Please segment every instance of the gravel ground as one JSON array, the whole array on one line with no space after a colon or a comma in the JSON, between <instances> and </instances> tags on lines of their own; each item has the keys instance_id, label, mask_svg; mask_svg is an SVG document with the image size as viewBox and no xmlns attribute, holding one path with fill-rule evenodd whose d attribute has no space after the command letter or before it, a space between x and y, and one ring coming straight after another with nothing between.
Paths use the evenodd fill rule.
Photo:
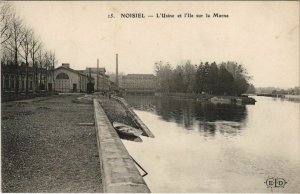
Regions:
<instances>
[{"instance_id":1,"label":"gravel ground","mask_svg":"<svg viewBox=\"0 0 300 194\"><path fill-rule=\"evenodd\" d=\"M84 104L74 103L74 99L78 96L58 96L54 97L3 103L1 105L2 110L1 121L1 133L2 153L1 157L2 163L2 192L97 192L102 192L100 165L97 146L96 132L94 126L81 126L77 123L94 123L94 116L93 105L85 103Z\"/></svg>"}]
</instances>

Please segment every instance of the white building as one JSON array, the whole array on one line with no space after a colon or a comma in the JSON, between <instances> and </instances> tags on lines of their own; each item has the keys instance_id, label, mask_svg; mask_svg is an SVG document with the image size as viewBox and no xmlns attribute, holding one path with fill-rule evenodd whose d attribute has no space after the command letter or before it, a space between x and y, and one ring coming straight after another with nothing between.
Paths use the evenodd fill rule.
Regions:
<instances>
[{"instance_id":1,"label":"white building","mask_svg":"<svg viewBox=\"0 0 300 194\"><path fill-rule=\"evenodd\" d=\"M91 80L93 83L94 79L93 78L89 78L89 76L85 74L75 70L71 69L69 64L68 63L64 63L59 67L54 70L54 85L55 91L63 93L76 92L87 92L87 85Z\"/></svg>"}]
</instances>

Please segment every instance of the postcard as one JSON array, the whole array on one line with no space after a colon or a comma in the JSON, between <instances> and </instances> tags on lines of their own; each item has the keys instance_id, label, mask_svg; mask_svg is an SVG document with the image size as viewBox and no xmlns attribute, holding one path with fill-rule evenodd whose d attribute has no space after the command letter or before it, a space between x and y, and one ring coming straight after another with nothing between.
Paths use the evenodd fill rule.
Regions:
<instances>
[{"instance_id":1,"label":"postcard","mask_svg":"<svg viewBox=\"0 0 300 194\"><path fill-rule=\"evenodd\" d=\"M1 1L0 6L1 35L1 191L11 193L40 193L44 192L65 193L142 193L146 192L165 193L300 193L299 52L299 1Z\"/></svg>"}]
</instances>

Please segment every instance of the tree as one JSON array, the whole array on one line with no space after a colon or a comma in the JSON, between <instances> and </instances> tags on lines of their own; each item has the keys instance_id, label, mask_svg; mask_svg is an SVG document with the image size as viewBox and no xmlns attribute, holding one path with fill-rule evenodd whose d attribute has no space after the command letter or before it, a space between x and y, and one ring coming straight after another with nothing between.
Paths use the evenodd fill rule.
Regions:
<instances>
[{"instance_id":1,"label":"tree","mask_svg":"<svg viewBox=\"0 0 300 194\"><path fill-rule=\"evenodd\" d=\"M37 85L38 77L37 79L38 73L37 56L37 52L41 49L42 45L41 43L36 37L34 33L32 33L31 41L30 45L31 49L30 50L30 56L32 61L33 67L33 85L33 89L34 93L36 92L37 88L38 83Z\"/></svg>"},{"instance_id":2,"label":"tree","mask_svg":"<svg viewBox=\"0 0 300 194\"><path fill-rule=\"evenodd\" d=\"M11 36L12 35L11 32L10 28L11 28L12 19L14 16L14 11L12 8L11 4L7 2L1 1L0 4L0 26L1 40L1 44L5 43Z\"/></svg>"},{"instance_id":3,"label":"tree","mask_svg":"<svg viewBox=\"0 0 300 194\"><path fill-rule=\"evenodd\" d=\"M253 84L249 84L248 88L246 92L248 94L255 94L256 90Z\"/></svg>"},{"instance_id":4,"label":"tree","mask_svg":"<svg viewBox=\"0 0 300 194\"><path fill-rule=\"evenodd\" d=\"M191 93L192 92L193 92L194 87L195 83L195 79L196 71L195 65L192 65L190 61L188 60L182 68L183 70L183 83L185 88L185 92Z\"/></svg>"},{"instance_id":5,"label":"tree","mask_svg":"<svg viewBox=\"0 0 300 194\"><path fill-rule=\"evenodd\" d=\"M50 56L51 52L49 51L45 51L43 57L43 67L45 71L45 82L44 80L45 86L45 90L48 91L48 86L47 88L48 83L49 73L51 71L49 71L51 67L51 60Z\"/></svg>"},{"instance_id":6,"label":"tree","mask_svg":"<svg viewBox=\"0 0 300 194\"><path fill-rule=\"evenodd\" d=\"M177 66L172 72L171 76L170 89L171 92L186 92L186 88L183 82L183 74L184 74L182 66Z\"/></svg>"},{"instance_id":7,"label":"tree","mask_svg":"<svg viewBox=\"0 0 300 194\"><path fill-rule=\"evenodd\" d=\"M205 62L204 65L201 61L200 66L192 65L190 61L187 61L183 64L177 65L175 69L171 68L170 64L166 63L165 65L162 61L155 63L155 70L159 83L161 92L186 92L190 93L195 92L202 93L200 92L205 92L209 94L224 95L240 95L246 91L249 85L248 81L250 78L247 73L246 69L234 62L222 63L219 67L214 61L213 63Z\"/></svg>"},{"instance_id":8,"label":"tree","mask_svg":"<svg viewBox=\"0 0 300 194\"><path fill-rule=\"evenodd\" d=\"M40 91L41 90L42 90L44 86L42 81L43 75L43 65L44 61L43 58L43 54L44 52L42 48L40 49L39 49L37 58L38 62L38 66L37 67L39 71L38 86Z\"/></svg>"},{"instance_id":9,"label":"tree","mask_svg":"<svg viewBox=\"0 0 300 194\"><path fill-rule=\"evenodd\" d=\"M15 90L16 95L18 96L19 84L19 60L18 62L19 51L21 44L23 40L22 22L19 18L14 15L13 16L11 22L11 28L9 28L10 30L11 35L9 39L5 42L4 46L12 52L14 56L14 62L16 75L15 76L15 81L16 85Z\"/></svg>"},{"instance_id":10,"label":"tree","mask_svg":"<svg viewBox=\"0 0 300 194\"><path fill-rule=\"evenodd\" d=\"M210 93L209 82L208 80L209 78L210 65L209 62L205 62L204 67L204 77L203 81L204 80L203 84L204 88L204 90L206 93Z\"/></svg>"},{"instance_id":11,"label":"tree","mask_svg":"<svg viewBox=\"0 0 300 194\"><path fill-rule=\"evenodd\" d=\"M218 67L214 61L209 67L208 70L207 79L206 77L207 87L208 93L213 94L214 94L218 93L219 89L219 71Z\"/></svg>"},{"instance_id":12,"label":"tree","mask_svg":"<svg viewBox=\"0 0 300 194\"><path fill-rule=\"evenodd\" d=\"M231 73L234 79L234 82L233 91L235 95L241 95L241 94L246 92L248 88L249 84L250 76L248 76L247 70L241 65L234 62L229 61L226 63L222 63L227 70L227 71Z\"/></svg>"},{"instance_id":13,"label":"tree","mask_svg":"<svg viewBox=\"0 0 300 194\"><path fill-rule=\"evenodd\" d=\"M53 84L55 83L54 72L55 66L57 62L56 56L55 53L56 52L50 51L50 57L49 55L50 64L51 68L50 66L50 72L52 79ZM55 90L55 85L53 85L53 86ZM53 92L55 91L53 90L52 90Z\"/></svg>"},{"instance_id":14,"label":"tree","mask_svg":"<svg viewBox=\"0 0 300 194\"><path fill-rule=\"evenodd\" d=\"M168 63L165 64L161 61L155 63L155 73L157 77L161 92L165 92L166 93L170 92L170 87L172 71L171 65Z\"/></svg>"},{"instance_id":15,"label":"tree","mask_svg":"<svg viewBox=\"0 0 300 194\"><path fill-rule=\"evenodd\" d=\"M19 50L20 56L25 60L26 70L26 95L28 95L29 88L28 84L29 80L28 81L29 69L29 60L31 48L32 35L32 31L29 29L25 27L24 26L22 30L23 34L23 38L21 42L21 50Z\"/></svg>"},{"instance_id":16,"label":"tree","mask_svg":"<svg viewBox=\"0 0 300 194\"><path fill-rule=\"evenodd\" d=\"M228 72L224 65L221 65L219 71L219 90L218 94L225 95L231 94L233 93L234 79L231 73Z\"/></svg>"},{"instance_id":17,"label":"tree","mask_svg":"<svg viewBox=\"0 0 300 194\"><path fill-rule=\"evenodd\" d=\"M41 42L37 39L32 30L30 30L24 26L22 21L17 15L11 3L0 1L0 20L1 50L0 54L1 64L1 70L4 70L6 75L5 78L9 78L11 82L11 86L14 87L16 96L18 97L19 91L19 80L21 76L26 75L26 92L27 96L29 87L28 88L29 73L30 59L32 60L33 78L33 90L35 93L37 86L36 88L38 79L40 84L42 86L42 79L47 78L50 68L52 71L57 61L54 52L43 52ZM41 76L38 78L38 70ZM53 76L53 70L51 75ZM8 81L5 83L9 83L9 79ZM44 82L48 82L45 79Z\"/></svg>"},{"instance_id":18,"label":"tree","mask_svg":"<svg viewBox=\"0 0 300 194\"><path fill-rule=\"evenodd\" d=\"M203 92L205 87L204 88L205 82L205 68L203 63L201 62L196 71L195 82L196 82L195 86L196 85L194 89L197 90L195 91L199 93Z\"/></svg>"},{"instance_id":19,"label":"tree","mask_svg":"<svg viewBox=\"0 0 300 194\"><path fill-rule=\"evenodd\" d=\"M5 48L1 48L1 55L2 53L1 58L1 66L11 65L11 64L13 60L12 54L11 54L12 52L8 49L4 47Z\"/></svg>"},{"instance_id":20,"label":"tree","mask_svg":"<svg viewBox=\"0 0 300 194\"><path fill-rule=\"evenodd\" d=\"M234 79L234 87L235 95L240 95L246 92L249 86L249 84L247 80L243 77L236 77L238 78Z\"/></svg>"}]
</instances>

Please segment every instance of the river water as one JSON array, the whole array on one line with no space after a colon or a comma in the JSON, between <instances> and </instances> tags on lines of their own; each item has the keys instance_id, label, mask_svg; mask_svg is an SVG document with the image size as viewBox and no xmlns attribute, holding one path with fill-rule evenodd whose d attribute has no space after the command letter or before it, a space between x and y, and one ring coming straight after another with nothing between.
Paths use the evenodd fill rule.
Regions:
<instances>
[{"instance_id":1,"label":"river water","mask_svg":"<svg viewBox=\"0 0 300 194\"><path fill-rule=\"evenodd\" d=\"M170 98L129 96L125 99L133 106L135 111L154 134L155 138L141 137L144 141L140 143L122 140L129 152L149 173L144 179L152 192L300 192L300 160L299 103L266 97L254 97L257 101L255 105L238 106L232 105L223 105ZM267 188L265 180L272 177L285 179L287 183L284 188Z\"/></svg>"}]
</instances>

